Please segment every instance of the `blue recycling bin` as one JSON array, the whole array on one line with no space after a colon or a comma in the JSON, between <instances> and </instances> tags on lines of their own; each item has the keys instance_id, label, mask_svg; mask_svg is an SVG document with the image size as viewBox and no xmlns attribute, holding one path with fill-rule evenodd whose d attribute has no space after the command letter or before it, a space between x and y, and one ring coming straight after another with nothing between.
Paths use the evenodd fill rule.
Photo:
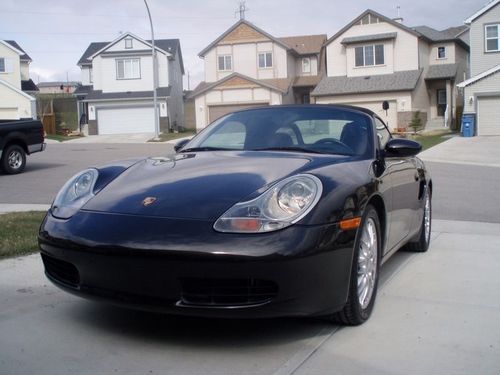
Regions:
<instances>
[{"instance_id":1,"label":"blue recycling bin","mask_svg":"<svg viewBox=\"0 0 500 375\"><path fill-rule=\"evenodd\" d=\"M475 114L463 114L462 118L462 122L461 126L462 130L462 136L465 137L473 137L475 134Z\"/></svg>"}]
</instances>

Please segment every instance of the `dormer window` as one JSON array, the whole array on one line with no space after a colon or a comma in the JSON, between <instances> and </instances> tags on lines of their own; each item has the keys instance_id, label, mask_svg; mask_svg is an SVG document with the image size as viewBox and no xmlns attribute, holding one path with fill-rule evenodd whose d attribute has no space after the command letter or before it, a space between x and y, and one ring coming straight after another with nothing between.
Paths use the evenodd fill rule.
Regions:
<instances>
[{"instance_id":1,"label":"dormer window","mask_svg":"<svg viewBox=\"0 0 500 375\"><path fill-rule=\"evenodd\" d=\"M356 23L356 25L366 25L370 24L379 23L380 21L381 20L377 17L369 13Z\"/></svg>"},{"instance_id":2,"label":"dormer window","mask_svg":"<svg viewBox=\"0 0 500 375\"><path fill-rule=\"evenodd\" d=\"M310 73L311 71L311 61L309 57L306 57L302 59L302 72L305 73Z\"/></svg>"},{"instance_id":3,"label":"dormer window","mask_svg":"<svg viewBox=\"0 0 500 375\"><path fill-rule=\"evenodd\" d=\"M5 62L5 58L0 58L0 73L5 73L6 71Z\"/></svg>"},{"instance_id":4,"label":"dormer window","mask_svg":"<svg viewBox=\"0 0 500 375\"><path fill-rule=\"evenodd\" d=\"M446 57L446 48L443 46L439 46L437 50L437 58L440 59L445 59Z\"/></svg>"},{"instance_id":5,"label":"dormer window","mask_svg":"<svg viewBox=\"0 0 500 375\"><path fill-rule=\"evenodd\" d=\"M485 28L485 51L488 52L496 52L500 51L500 24L497 24L493 25L486 25Z\"/></svg>"},{"instance_id":6,"label":"dormer window","mask_svg":"<svg viewBox=\"0 0 500 375\"><path fill-rule=\"evenodd\" d=\"M133 42L132 38L125 38L125 48L128 49L132 49L133 47Z\"/></svg>"},{"instance_id":7,"label":"dormer window","mask_svg":"<svg viewBox=\"0 0 500 375\"><path fill-rule=\"evenodd\" d=\"M384 65L384 46L381 44L377 45L369 45L365 46L355 47L355 67L371 66L380 65Z\"/></svg>"},{"instance_id":8,"label":"dormer window","mask_svg":"<svg viewBox=\"0 0 500 375\"><path fill-rule=\"evenodd\" d=\"M218 56L218 70L221 71L231 71L232 69L232 56L230 55L222 55Z\"/></svg>"},{"instance_id":9,"label":"dormer window","mask_svg":"<svg viewBox=\"0 0 500 375\"><path fill-rule=\"evenodd\" d=\"M259 53L258 58L258 60L259 68L271 68L273 63L272 58L272 52L265 52L263 53Z\"/></svg>"}]
</instances>

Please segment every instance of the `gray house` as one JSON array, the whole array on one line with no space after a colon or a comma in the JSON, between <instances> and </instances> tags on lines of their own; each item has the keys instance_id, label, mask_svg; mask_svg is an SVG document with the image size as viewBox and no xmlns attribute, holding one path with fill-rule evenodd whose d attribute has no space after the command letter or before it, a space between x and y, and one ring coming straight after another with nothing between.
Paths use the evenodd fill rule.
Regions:
<instances>
[{"instance_id":1,"label":"gray house","mask_svg":"<svg viewBox=\"0 0 500 375\"><path fill-rule=\"evenodd\" d=\"M500 114L500 0L493 0L465 21L470 27L470 64L471 78L457 85L464 93L464 114L472 114L476 116L477 135L500 135L500 123L498 119Z\"/></svg>"}]
</instances>

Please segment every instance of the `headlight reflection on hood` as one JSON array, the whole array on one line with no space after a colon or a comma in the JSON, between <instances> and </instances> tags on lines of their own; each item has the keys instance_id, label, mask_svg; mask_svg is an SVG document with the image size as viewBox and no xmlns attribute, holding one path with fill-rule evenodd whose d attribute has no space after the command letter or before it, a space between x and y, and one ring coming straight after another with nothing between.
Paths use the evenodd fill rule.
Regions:
<instances>
[{"instance_id":1,"label":"headlight reflection on hood","mask_svg":"<svg viewBox=\"0 0 500 375\"><path fill-rule=\"evenodd\" d=\"M51 208L53 216L63 219L67 219L74 215L78 210L94 196L93 190L98 177L98 171L95 169L87 169L75 175L61 188L54 201Z\"/></svg>"},{"instance_id":2,"label":"headlight reflection on hood","mask_svg":"<svg viewBox=\"0 0 500 375\"><path fill-rule=\"evenodd\" d=\"M258 197L250 201L237 203L222 215L214 224L214 229L220 232L243 233L249 233L268 232L278 230L294 224L310 212L320 199L322 192L322 186L321 182L317 177L306 174L302 174L287 178L274 185Z\"/></svg>"}]
</instances>

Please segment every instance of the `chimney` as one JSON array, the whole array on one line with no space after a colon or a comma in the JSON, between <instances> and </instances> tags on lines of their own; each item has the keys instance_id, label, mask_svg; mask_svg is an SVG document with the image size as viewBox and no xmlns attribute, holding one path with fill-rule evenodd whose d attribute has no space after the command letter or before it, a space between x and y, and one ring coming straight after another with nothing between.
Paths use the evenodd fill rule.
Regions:
<instances>
[{"instance_id":1,"label":"chimney","mask_svg":"<svg viewBox=\"0 0 500 375\"><path fill-rule=\"evenodd\" d=\"M403 19L400 14L400 7L401 6L397 5L397 17L392 19L394 20L393 21L397 22L402 24L403 23Z\"/></svg>"}]
</instances>

